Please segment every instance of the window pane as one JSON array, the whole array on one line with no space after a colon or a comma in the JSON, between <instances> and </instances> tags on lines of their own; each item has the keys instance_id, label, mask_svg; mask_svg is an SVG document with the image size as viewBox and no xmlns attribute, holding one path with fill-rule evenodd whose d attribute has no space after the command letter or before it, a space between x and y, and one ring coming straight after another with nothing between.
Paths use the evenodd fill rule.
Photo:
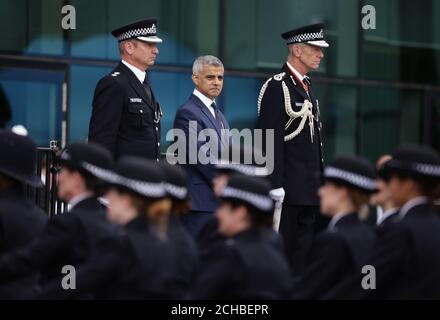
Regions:
<instances>
[{"instance_id":1,"label":"window pane","mask_svg":"<svg viewBox=\"0 0 440 320\"><path fill-rule=\"evenodd\" d=\"M421 93L413 90L400 90L393 88L363 87L361 97L362 101L360 134L361 138L360 145L360 153L367 155L372 159L376 159L381 155L385 153L389 153L400 144L407 143L420 143L421 109Z\"/></svg>"},{"instance_id":2,"label":"window pane","mask_svg":"<svg viewBox=\"0 0 440 320\"><path fill-rule=\"evenodd\" d=\"M151 81L153 90L156 98L160 104L163 112L163 116L161 120L161 152L166 152L166 146L172 142L166 140L166 135L168 130L172 129L174 120L178 107L182 105L189 97L193 91L194 87L192 82L190 73L181 73L167 72L151 71Z\"/></svg>"},{"instance_id":3,"label":"window pane","mask_svg":"<svg viewBox=\"0 0 440 320\"><path fill-rule=\"evenodd\" d=\"M21 0L2 0L0 14L0 46L0 50L43 54L63 54L63 31L61 27L61 21L62 17L61 10L63 4L63 0L35 0L31 1Z\"/></svg>"},{"instance_id":4,"label":"window pane","mask_svg":"<svg viewBox=\"0 0 440 320\"><path fill-rule=\"evenodd\" d=\"M64 73L59 71L52 71L33 69L0 69L0 90L2 90L6 99L6 105L10 108L11 118L6 124L6 127L12 127L13 125L20 124L26 127L29 133L36 141L39 146L49 146L49 141L54 139L61 142L62 98L62 84L64 77Z\"/></svg>"},{"instance_id":5,"label":"window pane","mask_svg":"<svg viewBox=\"0 0 440 320\"><path fill-rule=\"evenodd\" d=\"M72 34L72 56L112 59L119 59L119 53L117 47L117 41L111 34L111 30L129 23L153 16L158 18L158 35L165 41L158 45L160 52L156 63L162 64L166 63L191 65L195 57L201 54L209 54L218 55L219 0L150 0L146 1L132 0L126 0L122 2L118 0L103 0L93 1L77 0L71 2L81 14L78 18L78 28ZM96 19L97 16L103 16L103 19Z\"/></svg>"},{"instance_id":6,"label":"window pane","mask_svg":"<svg viewBox=\"0 0 440 320\"><path fill-rule=\"evenodd\" d=\"M325 84L315 84L315 95L319 102L319 107L322 119L322 132L323 154L326 163L330 163L335 155L342 154L354 154L356 143L356 110L357 88L351 85Z\"/></svg>"},{"instance_id":7,"label":"window pane","mask_svg":"<svg viewBox=\"0 0 440 320\"><path fill-rule=\"evenodd\" d=\"M256 123L257 115L257 100L260 89L264 82L263 79L250 78L233 76L226 76L224 86L223 92L221 96L222 100L220 106L224 112L225 115L231 128L236 128L240 130L244 128L254 128Z\"/></svg>"},{"instance_id":8,"label":"window pane","mask_svg":"<svg viewBox=\"0 0 440 320\"><path fill-rule=\"evenodd\" d=\"M109 73L114 68L102 67L79 66L75 65L70 68L70 81L69 104L69 142L73 142L79 140L83 140L87 139L90 118L92 109L92 105L94 90L100 78Z\"/></svg>"},{"instance_id":9,"label":"window pane","mask_svg":"<svg viewBox=\"0 0 440 320\"><path fill-rule=\"evenodd\" d=\"M434 0L424 0L415 2L410 0L374 0L368 2L376 8L376 29L363 30L363 61L360 65L365 78L395 81L439 84L440 59L440 26L439 22L440 8L439 2ZM421 61L435 72L420 72L420 66Z\"/></svg>"}]
</instances>

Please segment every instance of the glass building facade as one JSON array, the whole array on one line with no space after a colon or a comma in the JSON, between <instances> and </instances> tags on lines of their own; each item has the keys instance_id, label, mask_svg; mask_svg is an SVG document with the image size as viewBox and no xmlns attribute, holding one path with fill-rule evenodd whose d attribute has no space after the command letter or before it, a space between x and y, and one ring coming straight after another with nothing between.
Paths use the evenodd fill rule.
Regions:
<instances>
[{"instance_id":1,"label":"glass building facade","mask_svg":"<svg viewBox=\"0 0 440 320\"><path fill-rule=\"evenodd\" d=\"M186 100L192 91L191 66L196 56L208 54L216 55L224 62L226 70L224 90L217 103L224 111L232 127L240 129L254 127L257 114L257 97L264 80L279 69L286 59L287 49L279 34L295 27L321 21L327 25L327 39L331 46L327 49L320 69L311 74L323 118L324 154L329 161L337 154L346 153L363 154L372 160L403 143L423 143L440 149L440 2L435 0L276 0L70 0L0 0L0 124L9 127L18 123L25 125L41 146L47 146L52 139L66 143L87 138L93 91L98 80L113 69L119 59L117 43L110 33L112 29L131 22L153 16L159 19L159 36L165 40L159 47L160 53L155 65L149 72L154 91L164 110L162 126L163 152L166 147L165 134L172 125L177 108ZM61 21L65 15L60 11L64 5L73 5L76 15L76 30L62 30ZM374 6L376 13L376 28L365 30L361 27L362 9L366 5Z\"/></svg>"}]
</instances>

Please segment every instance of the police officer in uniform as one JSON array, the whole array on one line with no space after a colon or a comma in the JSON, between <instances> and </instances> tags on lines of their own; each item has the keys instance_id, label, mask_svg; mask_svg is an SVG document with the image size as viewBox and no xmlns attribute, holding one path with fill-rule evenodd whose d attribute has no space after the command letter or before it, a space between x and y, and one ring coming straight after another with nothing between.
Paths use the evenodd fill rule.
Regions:
<instances>
[{"instance_id":1,"label":"police officer in uniform","mask_svg":"<svg viewBox=\"0 0 440 320\"><path fill-rule=\"evenodd\" d=\"M24 185L36 187L42 187L41 179L35 173L37 154L35 142L29 137L17 131L13 127L13 131L9 130L0 131L0 239L0 254L4 255L26 246L42 233L47 221L47 218L44 212L33 204L30 200L25 197L24 190ZM16 299L25 298L37 284L37 279L36 275L31 275L17 281L0 286L0 299Z\"/></svg>"},{"instance_id":2,"label":"police officer in uniform","mask_svg":"<svg viewBox=\"0 0 440 320\"><path fill-rule=\"evenodd\" d=\"M345 281L326 296L330 298L343 298L352 299L356 298L393 299L440 299L440 275L438 271L440 267L440 223L433 206L434 194L440 183L440 156L436 151L428 147L414 146L409 145L400 147L392 154L392 159L385 164L379 173L389 186L394 204L400 208L397 220L386 225L378 234L378 238L372 253L367 259L367 264L375 267L375 290L366 290L361 286L364 275L360 273L356 276Z\"/></svg>"},{"instance_id":3,"label":"police officer in uniform","mask_svg":"<svg viewBox=\"0 0 440 320\"><path fill-rule=\"evenodd\" d=\"M172 248L163 236L162 227L166 230L168 226L168 218L172 202L166 198L166 191L164 187L164 174L162 168L155 161L131 156L119 158L114 170L101 170L98 174L103 181L108 185L106 196L109 202L107 212L107 218L119 226L121 230L100 243L93 255L82 264L76 274L76 290L62 290L59 285L53 284L46 290L57 294L58 298L74 298L82 294L92 294L98 299L159 299L180 298L175 291L175 267Z\"/></svg>"},{"instance_id":4,"label":"police officer in uniform","mask_svg":"<svg viewBox=\"0 0 440 320\"><path fill-rule=\"evenodd\" d=\"M321 48L330 46L324 39L324 24L315 24L286 32L282 35L288 46L288 57L280 72L266 81L261 89L258 100L258 108L259 116L256 128L274 129L274 156L275 164L273 173L270 177L274 188L271 192L272 198L279 203L283 202L279 231L283 237L289 257L289 261L294 272L299 272L303 269L304 257L313 235L315 217L319 212L319 203L317 192L321 182L321 175L323 163L321 137L321 121L318 101L314 95L313 86L310 79L307 75L310 71L317 69L324 55ZM267 152L267 146L263 145L263 149Z\"/></svg>"},{"instance_id":5,"label":"police officer in uniform","mask_svg":"<svg viewBox=\"0 0 440 320\"><path fill-rule=\"evenodd\" d=\"M88 258L96 243L107 237L107 234L113 232L105 218L105 208L97 198L100 186L95 174L101 170L110 168L112 161L111 153L102 146L80 142L76 142L68 146L60 156L59 163L61 167L58 177L58 197L68 203L68 212L51 218L41 234L32 242L26 246L7 255L2 255L0 259L0 283L13 280L18 280L37 271L41 273L41 285L54 281L57 286L61 286L62 271L64 266L69 265L76 267Z\"/></svg>"},{"instance_id":6,"label":"police officer in uniform","mask_svg":"<svg viewBox=\"0 0 440 320\"><path fill-rule=\"evenodd\" d=\"M181 221L182 217L189 212L191 207L186 173L179 165L171 165L164 161L162 165L165 176L165 180L164 187L168 196L172 203L169 226L167 235L169 243L173 250L175 262L174 263L176 270L176 280L172 282L175 284L172 289L178 298L185 298L188 294L192 284L195 278L198 265L198 253L194 240L189 234Z\"/></svg>"},{"instance_id":7,"label":"police officer in uniform","mask_svg":"<svg viewBox=\"0 0 440 320\"><path fill-rule=\"evenodd\" d=\"M293 296L299 299L317 299L321 298L344 279L361 272L362 268L365 264L366 258L371 252L375 239L374 229L364 221L359 220L359 212L368 205L371 194L376 191L375 171L372 165L363 158L342 156L335 159L331 166L326 167L323 174L325 181L319 192L322 214L329 216L331 220L326 230L322 232L315 238L307 255L306 263L307 267L304 271L299 282L294 287Z\"/></svg>"},{"instance_id":8,"label":"police officer in uniform","mask_svg":"<svg viewBox=\"0 0 440 320\"><path fill-rule=\"evenodd\" d=\"M377 231L379 231L385 226L396 221L398 217L399 209L394 203L392 197L391 191L385 180L379 176L377 178L377 185L378 189L376 193L370 198L370 203L375 206L374 209L376 209L375 222L376 227L377 225ZM386 162L391 160L393 158L389 155L383 155L377 160L376 167L378 171L382 169Z\"/></svg>"},{"instance_id":9,"label":"police officer in uniform","mask_svg":"<svg viewBox=\"0 0 440 320\"><path fill-rule=\"evenodd\" d=\"M286 299L290 288L290 272L286 258L274 245L267 235L266 231L272 228L273 201L269 196L270 184L262 178L246 176L242 174L234 174L229 179L226 186L221 191L221 203L216 213L219 223L219 232L224 235L226 239L211 246L210 250L200 255L201 262L200 271L194 288L192 297L198 299Z\"/></svg>"},{"instance_id":10,"label":"police officer in uniform","mask_svg":"<svg viewBox=\"0 0 440 320\"><path fill-rule=\"evenodd\" d=\"M153 65L158 54L157 44L163 42L157 35L157 20L152 18L127 25L112 31L112 35L118 38L121 61L113 71L98 82L94 95L92 113L89 128L89 140L101 144L113 153L116 159L123 155L133 155L158 161L160 154L160 119L163 114L159 104L156 100L145 71Z\"/></svg>"}]
</instances>

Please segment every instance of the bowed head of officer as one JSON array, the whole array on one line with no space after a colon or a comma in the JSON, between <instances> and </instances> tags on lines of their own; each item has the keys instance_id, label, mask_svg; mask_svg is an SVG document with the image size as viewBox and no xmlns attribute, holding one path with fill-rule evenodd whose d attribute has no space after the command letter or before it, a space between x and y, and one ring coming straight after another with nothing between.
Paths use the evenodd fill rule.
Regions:
<instances>
[{"instance_id":1,"label":"bowed head of officer","mask_svg":"<svg viewBox=\"0 0 440 320\"><path fill-rule=\"evenodd\" d=\"M108 201L108 206L107 215L110 221L122 226L127 226L133 222L144 224L147 229L154 232L159 237L164 237L167 231L172 202L168 199L164 184L165 177L161 166L154 161L147 160L137 157L127 156L121 158L116 164L114 170L101 173L100 177L104 180L107 185L107 190L105 194Z\"/></svg>"},{"instance_id":2,"label":"bowed head of officer","mask_svg":"<svg viewBox=\"0 0 440 320\"><path fill-rule=\"evenodd\" d=\"M216 212L219 232L226 237L223 241L217 241L211 246L209 251L203 253L200 258L201 262L200 272L195 285L193 296L199 299L225 298L234 299L281 299L287 297L290 287L290 273L286 257L272 243L265 230L271 230L272 224L273 202L269 195L270 185L267 181L259 177L246 176L242 174L234 174L229 179L220 196L220 205Z\"/></svg>"}]
</instances>

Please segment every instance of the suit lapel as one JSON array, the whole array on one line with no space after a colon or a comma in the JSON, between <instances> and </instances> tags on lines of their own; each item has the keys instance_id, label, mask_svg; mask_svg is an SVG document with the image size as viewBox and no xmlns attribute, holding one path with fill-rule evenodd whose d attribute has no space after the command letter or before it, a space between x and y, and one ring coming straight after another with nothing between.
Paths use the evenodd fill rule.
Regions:
<instances>
[{"instance_id":1,"label":"suit lapel","mask_svg":"<svg viewBox=\"0 0 440 320\"><path fill-rule=\"evenodd\" d=\"M209 110L203 103L202 101L193 94L192 94L191 98L196 105L200 108L202 112L205 116L211 123L212 125L215 129L219 137L221 136L221 128L219 128L218 123Z\"/></svg>"},{"instance_id":2,"label":"suit lapel","mask_svg":"<svg viewBox=\"0 0 440 320\"><path fill-rule=\"evenodd\" d=\"M299 81L292 73L287 64L284 64L282 70L284 72L288 75L288 81L291 87L300 95L305 99L309 100L312 98L310 97L309 97L307 93L304 89L302 84Z\"/></svg>"},{"instance_id":3,"label":"suit lapel","mask_svg":"<svg viewBox=\"0 0 440 320\"><path fill-rule=\"evenodd\" d=\"M118 67L124 74L126 74L129 80L129 84L153 111L155 111L155 109L152 102L148 97L146 91L145 93L145 89L139 80L132 71L121 62Z\"/></svg>"}]
</instances>

